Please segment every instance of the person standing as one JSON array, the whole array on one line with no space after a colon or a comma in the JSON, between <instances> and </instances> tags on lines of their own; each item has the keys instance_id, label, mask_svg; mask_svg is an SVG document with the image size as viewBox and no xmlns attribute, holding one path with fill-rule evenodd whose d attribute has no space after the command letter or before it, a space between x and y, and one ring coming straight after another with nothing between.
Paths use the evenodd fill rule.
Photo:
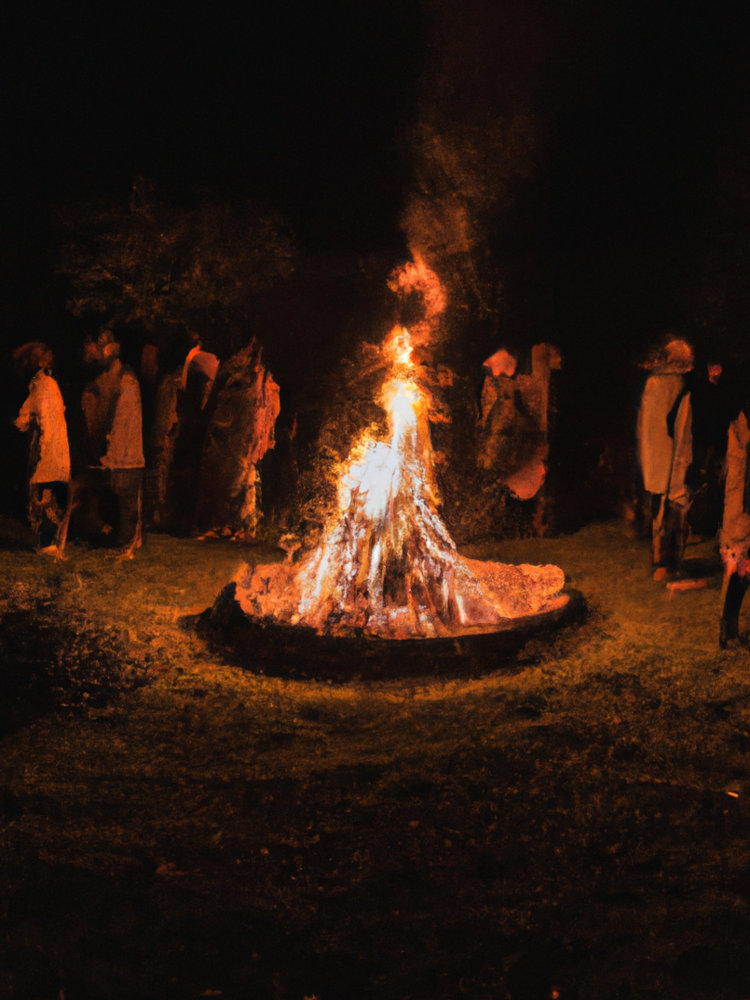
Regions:
<instances>
[{"instance_id":1,"label":"person standing","mask_svg":"<svg viewBox=\"0 0 750 1000\"><path fill-rule=\"evenodd\" d=\"M120 344L112 331L106 328L98 337L87 342L84 352L85 361L99 369L97 375L84 390L81 402L88 440L91 470L94 474L94 491L103 504L111 500L115 517L115 540L121 558L132 558L135 551L142 543L142 494L145 463L143 444L141 395L139 383L134 371L120 359Z\"/></svg>"},{"instance_id":2,"label":"person standing","mask_svg":"<svg viewBox=\"0 0 750 1000\"><path fill-rule=\"evenodd\" d=\"M750 446L750 423L747 418L750 411L750 401L746 401L743 405L737 408L730 423L727 438L726 465L723 514L720 535L720 552L724 566L723 600L720 621L719 644L722 649L739 642L739 616L744 596L750 580L750 503L748 450Z\"/></svg>"},{"instance_id":3,"label":"person standing","mask_svg":"<svg viewBox=\"0 0 750 1000\"><path fill-rule=\"evenodd\" d=\"M167 484L167 490L171 519L170 527L177 535L189 535L195 530L201 456L214 402L214 385L220 364L218 356L205 348L203 340L197 333L190 333L189 338L190 348L184 359L177 394L177 424Z\"/></svg>"},{"instance_id":4,"label":"person standing","mask_svg":"<svg viewBox=\"0 0 750 1000\"><path fill-rule=\"evenodd\" d=\"M692 420L689 394L684 394L685 376L694 368L693 348L682 339L672 339L649 366L652 370L644 385L637 420L637 453L643 488L650 504L653 579L660 582L679 570L687 540L691 492L686 477L692 461Z\"/></svg>"},{"instance_id":5,"label":"person standing","mask_svg":"<svg viewBox=\"0 0 750 1000\"><path fill-rule=\"evenodd\" d=\"M36 536L36 549L41 554L63 558L71 505L71 464L64 402L59 386L52 374L54 359L51 349L42 342L30 342L14 351L13 360L22 368L33 373L28 387L29 392L14 422L18 429L29 434L29 468L28 517L30 525Z\"/></svg>"},{"instance_id":6,"label":"person standing","mask_svg":"<svg viewBox=\"0 0 750 1000\"><path fill-rule=\"evenodd\" d=\"M246 540L254 538L261 515L261 479L259 465L265 454L275 446L275 425L280 412L280 390L272 375L262 363L262 350L253 337L247 345L221 366L215 386L215 399L202 446L197 483L196 526L201 536L218 535Z\"/></svg>"},{"instance_id":7,"label":"person standing","mask_svg":"<svg viewBox=\"0 0 750 1000\"><path fill-rule=\"evenodd\" d=\"M146 491L148 498L148 520L152 526L161 530L168 530L172 523L171 500L168 487L174 458L176 440L179 429L178 402L181 385L181 368L171 367L160 379L155 393L154 414L150 437L148 469L146 475Z\"/></svg>"},{"instance_id":8,"label":"person standing","mask_svg":"<svg viewBox=\"0 0 750 1000\"><path fill-rule=\"evenodd\" d=\"M687 480L693 493L689 516L691 533L696 538L716 538L722 522L723 488L728 432L734 391L731 378L725 374L723 364L713 355L714 359L696 368L689 377L689 385L685 390L689 392L692 418L692 462L688 471Z\"/></svg>"}]
</instances>

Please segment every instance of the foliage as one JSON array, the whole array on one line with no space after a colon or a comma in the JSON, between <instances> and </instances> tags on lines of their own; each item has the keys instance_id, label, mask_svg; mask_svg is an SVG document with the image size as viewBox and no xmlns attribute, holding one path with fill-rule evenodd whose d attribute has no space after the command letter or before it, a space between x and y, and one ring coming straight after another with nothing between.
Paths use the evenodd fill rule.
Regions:
<instances>
[{"instance_id":1,"label":"foliage","mask_svg":"<svg viewBox=\"0 0 750 1000\"><path fill-rule=\"evenodd\" d=\"M225 325L240 326L246 331L250 323L252 296L289 276L294 268L295 244L285 220L276 212L248 198L222 196L207 190L197 192L182 205L163 198L148 179L136 178L128 203L116 198L100 198L61 205L56 213L61 242L57 271L67 290L67 308L74 316L93 316L106 320L113 318L151 330L176 322L198 327L200 332Z\"/></svg>"}]
</instances>

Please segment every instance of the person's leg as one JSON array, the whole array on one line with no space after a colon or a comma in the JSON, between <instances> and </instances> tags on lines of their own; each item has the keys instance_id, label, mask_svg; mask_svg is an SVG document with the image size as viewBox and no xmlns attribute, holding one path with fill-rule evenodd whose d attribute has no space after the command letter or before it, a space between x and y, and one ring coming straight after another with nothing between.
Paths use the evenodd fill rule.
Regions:
<instances>
[{"instance_id":1,"label":"person's leg","mask_svg":"<svg viewBox=\"0 0 750 1000\"><path fill-rule=\"evenodd\" d=\"M27 515L29 526L35 537L35 545L38 552L42 547L43 511L42 500L43 488L41 484L33 482L29 483L28 496Z\"/></svg>"},{"instance_id":2,"label":"person's leg","mask_svg":"<svg viewBox=\"0 0 750 1000\"><path fill-rule=\"evenodd\" d=\"M64 558L63 554L65 549L70 521L74 505L75 493L73 480L66 482L61 482L56 484L59 503L62 515L56 526L55 538L54 543L58 550L60 558Z\"/></svg>"},{"instance_id":3,"label":"person's leg","mask_svg":"<svg viewBox=\"0 0 750 1000\"><path fill-rule=\"evenodd\" d=\"M680 573L689 534L688 507L681 504L670 503L668 515L669 522L668 527L669 552L668 567L673 573Z\"/></svg>"},{"instance_id":4,"label":"person's leg","mask_svg":"<svg viewBox=\"0 0 750 1000\"><path fill-rule=\"evenodd\" d=\"M122 555L131 556L142 543L142 491L143 469L129 469L127 470L114 470L111 475L111 483L113 491L117 495L119 512L116 541Z\"/></svg>"},{"instance_id":5,"label":"person's leg","mask_svg":"<svg viewBox=\"0 0 750 1000\"><path fill-rule=\"evenodd\" d=\"M735 571L730 576L727 582L726 591L720 622L719 645L724 650L730 642L739 638L739 616L742 603L747 586L746 581Z\"/></svg>"},{"instance_id":6,"label":"person's leg","mask_svg":"<svg viewBox=\"0 0 750 1000\"><path fill-rule=\"evenodd\" d=\"M60 530L65 518L67 503L67 488L65 483L58 482L35 483L34 516L34 526L37 536L37 546L40 553L61 556L61 551L58 545Z\"/></svg>"},{"instance_id":7,"label":"person's leg","mask_svg":"<svg viewBox=\"0 0 750 1000\"><path fill-rule=\"evenodd\" d=\"M651 494L651 525L652 547L652 565L654 580L660 580L666 578L669 557L667 545L668 540L667 529L667 504L666 497L661 494Z\"/></svg>"},{"instance_id":8,"label":"person's leg","mask_svg":"<svg viewBox=\"0 0 750 1000\"><path fill-rule=\"evenodd\" d=\"M108 475L105 469L85 469L76 478L76 509L74 523L75 534L90 543L98 544L112 532L112 526L104 517L105 509L111 506L109 499Z\"/></svg>"}]
</instances>

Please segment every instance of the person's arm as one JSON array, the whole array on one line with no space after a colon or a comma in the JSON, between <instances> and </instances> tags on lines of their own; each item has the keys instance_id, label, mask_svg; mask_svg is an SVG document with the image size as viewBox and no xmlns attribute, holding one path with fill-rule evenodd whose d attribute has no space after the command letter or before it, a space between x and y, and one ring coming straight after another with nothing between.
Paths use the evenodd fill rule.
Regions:
<instances>
[{"instance_id":1,"label":"person's arm","mask_svg":"<svg viewBox=\"0 0 750 1000\"><path fill-rule=\"evenodd\" d=\"M14 422L15 426L22 432L30 430L34 421L36 410L33 395L33 390L31 390L28 397L23 404Z\"/></svg>"}]
</instances>

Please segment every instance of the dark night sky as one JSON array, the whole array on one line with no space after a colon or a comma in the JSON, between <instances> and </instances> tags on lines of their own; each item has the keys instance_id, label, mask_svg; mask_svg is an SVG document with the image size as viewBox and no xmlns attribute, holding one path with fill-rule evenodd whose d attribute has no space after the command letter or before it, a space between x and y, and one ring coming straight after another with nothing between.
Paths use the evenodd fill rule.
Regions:
<instances>
[{"instance_id":1,"label":"dark night sky","mask_svg":"<svg viewBox=\"0 0 750 1000\"><path fill-rule=\"evenodd\" d=\"M287 5L186 5L170 12L160 3L141 8L130 4L88 5L76 14L70 4L47 10L24 8L10 58L12 156L25 204L38 192L43 202L62 195L100 189L125 189L137 172L152 176L166 189L205 183L262 194L302 221L320 222L357 198L376 216L381 216L370 202L380 186L388 190L387 154L408 88L416 41L414 16L402 15L387 4L341 2L291 8Z\"/></svg>"},{"instance_id":2,"label":"dark night sky","mask_svg":"<svg viewBox=\"0 0 750 1000\"><path fill-rule=\"evenodd\" d=\"M155 179L163 193L178 195L199 184L264 198L285 214L309 251L398 257L404 246L398 218L414 181L409 131L417 113L438 107L448 120L525 107L539 123L544 137L533 182L501 223L499 248L512 273L504 284L520 306L510 320L528 321L526 337L552 339L563 348L568 399L565 425L581 440L581 462L595 465L614 437L627 447L643 348L681 318L681 282L702 252L719 161L728 149L750 148L750 79L742 1L720 0L699 6L673 0L356 0L326 0L299 8L285 1L268 5L24 4L4 25L4 182L0 338L7 349L29 338L53 338L62 305L41 295L56 250L49 225L50 207L63 198L95 192L125 194L139 172ZM287 354L297 372L300 356L315 357L328 317L301 318ZM516 331L484 330L466 349L471 368ZM744 353L745 331L741 320L727 335ZM750 199L743 228L750 235Z\"/></svg>"},{"instance_id":3,"label":"dark night sky","mask_svg":"<svg viewBox=\"0 0 750 1000\"><path fill-rule=\"evenodd\" d=\"M137 172L153 176L165 191L206 183L267 197L308 237L323 246L361 237L362 249L395 241L404 192L411 182L409 152L401 141L418 99L429 100L430 81L444 73L467 107L502 105L511 94L545 122L551 137L544 181L549 244L572 271L617 253L671 255L700 237L701 211L720 148L746 132L750 89L740 5L724 0L698 7L664 0L573 0L566 4L534 0L409 0L403 3L328 0L297 9L286 3L264 5L26 4L6 27L5 151L12 179L5 187L5 314L33 288L37 272L45 268L48 208L60 197L98 190L125 191Z\"/></svg>"},{"instance_id":4,"label":"dark night sky","mask_svg":"<svg viewBox=\"0 0 750 1000\"><path fill-rule=\"evenodd\" d=\"M563 111L566 136L558 183L559 227L562 241L589 236L594 250L605 249L616 241L637 252L639 246L662 245L668 250L691 232L700 192L713 181L719 149L748 133L748 75L741 18L732 4L707 5L699 15L686 5L656 4L642 7L642 16L620 16L604 62L589 88L577 95ZM579 216L583 233L576 233L575 218Z\"/></svg>"},{"instance_id":5,"label":"dark night sky","mask_svg":"<svg viewBox=\"0 0 750 1000\"><path fill-rule=\"evenodd\" d=\"M498 85L520 93L545 113L557 100L571 146L567 170L595 191L590 212L608 215L614 201L628 215L637 204L650 210L711 156L715 142L745 108L748 74L738 7L719 1L696 15L689 4L615 2L566 4L566 17L554 13L560 5L475 2L371 3L324 2L293 11L289 5L188 5L171 11L164 5L25 5L6 37L9 120L5 144L27 194L37 185L43 196L127 183L138 170L155 175L166 184L205 181L260 188L285 203L298 203L323 216L353 189L364 205L392 166L393 141L436 40L442 45L439 12L452 6L480 24L454 41L468 46L488 28L490 54L464 51L448 66L460 90L462 74L478 100L495 100ZM540 57L555 63L544 77ZM539 93L545 81L554 93ZM600 205L610 191L612 203Z\"/></svg>"}]
</instances>

